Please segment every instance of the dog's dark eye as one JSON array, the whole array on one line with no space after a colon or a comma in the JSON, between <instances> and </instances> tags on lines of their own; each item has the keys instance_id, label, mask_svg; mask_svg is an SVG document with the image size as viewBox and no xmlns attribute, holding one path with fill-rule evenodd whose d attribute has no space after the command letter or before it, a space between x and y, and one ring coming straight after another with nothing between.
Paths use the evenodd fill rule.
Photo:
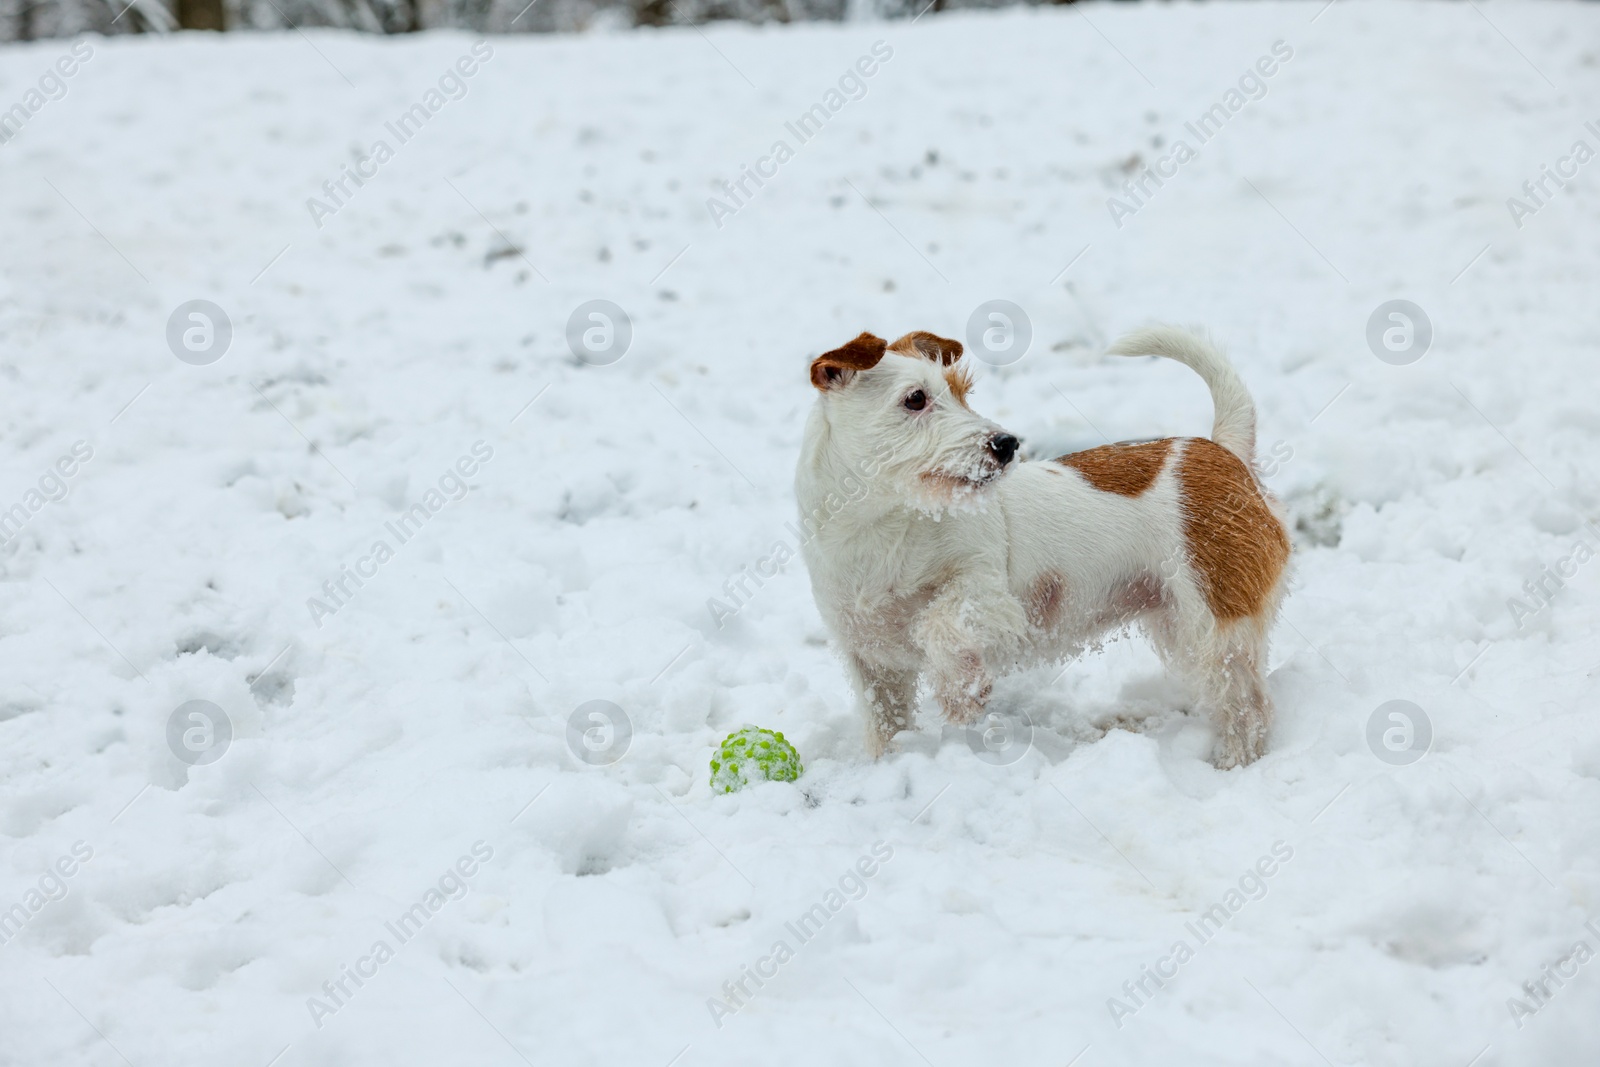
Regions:
<instances>
[{"instance_id":1,"label":"dog's dark eye","mask_svg":"<svg viewBox=\"0 0 1600 1067\"><path fill-rule=\"evenodd\" d=\"M920 411L926 406L927 400L925 392L919 389L909 394L903 401L903 405L907 410L916 411Z\"/></svg>"}]
</instances>

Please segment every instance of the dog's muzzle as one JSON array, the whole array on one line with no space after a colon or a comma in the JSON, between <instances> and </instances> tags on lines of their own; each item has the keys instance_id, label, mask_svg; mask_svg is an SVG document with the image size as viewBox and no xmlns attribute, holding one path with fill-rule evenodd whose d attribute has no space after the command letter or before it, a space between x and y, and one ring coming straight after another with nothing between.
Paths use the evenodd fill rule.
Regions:
<instances>
[{"instance_id":1,"label":"dog's muzzle","mask_svg":"<svg viewBox=\"0 0 1600 1067\"><path fill-rule=\"evenodd\" d=\"M1008 434L999 434L988 441L988 449L990 453L1002 468L1013 459L1019 447L1019 441L1015 436Z\"/></svg>"}]
</instances>

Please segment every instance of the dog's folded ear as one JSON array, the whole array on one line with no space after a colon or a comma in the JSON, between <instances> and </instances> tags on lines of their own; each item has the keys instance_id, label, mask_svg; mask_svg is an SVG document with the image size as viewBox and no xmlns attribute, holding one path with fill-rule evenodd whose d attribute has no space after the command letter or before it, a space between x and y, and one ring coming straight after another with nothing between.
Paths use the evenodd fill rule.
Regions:
<instances>
[{"instance_id":1,"label":"dog's folded ear","mask_svg":"<svg viewBox=\"0 0 1600 1067\"><path fill-rule=\"evenodd\" d=\"M960 342L938 336L926 331L914 331L901 337L888 346L889 350L909 355L920 356L949 367L960 359L964 350Z\"/></svg>"},{"instance_id":2,"label":"dog's folded ear","mask_svg":"<svg viewBox=\"0 0 1600 1067\"><path fill-rule=\"evenodd\" d=\"M848 383L857 371L869 369L877 365L888 346L884 340L868 332L863 332L841 347L818 356L811 364L810 375L813 386L822 391L839 388Z\"/></svg>"}]
</instances>

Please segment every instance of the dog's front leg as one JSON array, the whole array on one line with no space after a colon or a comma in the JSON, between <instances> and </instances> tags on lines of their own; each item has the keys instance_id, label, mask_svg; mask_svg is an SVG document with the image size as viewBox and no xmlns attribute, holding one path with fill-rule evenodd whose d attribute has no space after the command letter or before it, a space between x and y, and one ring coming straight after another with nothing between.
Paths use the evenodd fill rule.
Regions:
<instances>
[{"instance_id":1,"label":"dog's front leg","mask_svg":"<svg viewBox=\"0 0 1600 1067\"><path fill-rule=\"evenodd\" d=\"M915 670L900 670L874 665L851 654L849 661L852 682L858 696L865 720L869 755L876 760L881 756L896 733L911 726L915 710L917 674Z\"/></svg>"},{"instance_id":2,"label":"dog's front leg","mask_svg":"<svg viewBox=\"0 0 1600 1067\"><path fill-rule=\"evenodd\" d=\"M1014 651L1026 629L1026 617L1020 604L1005 591L991 592L981 588L962 586L948 589L933 600L914 623L913 638L926 657L932 688L949 722L962 726L979 721L993 687L991 657Z\"/></svg>"}]
</instances>

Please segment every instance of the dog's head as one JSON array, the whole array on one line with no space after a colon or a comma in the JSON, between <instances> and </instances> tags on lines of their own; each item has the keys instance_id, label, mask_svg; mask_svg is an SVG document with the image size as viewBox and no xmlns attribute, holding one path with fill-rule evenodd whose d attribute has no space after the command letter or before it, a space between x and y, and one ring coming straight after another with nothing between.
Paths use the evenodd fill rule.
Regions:
<instances>
[{"instance_id":1,"label":"dog's head","mask_svg":"<svg viewBox=\"0 0 1600 1067\"><path fill-rule=\"evenodd\" d=\"M891 343L865 332L845 345L815 358L810 367L811 382L820 391L831 438L851 467L868 473L874 485L899 493L914 505L940 507L973 499L1011 464L1019 447L1017 437L971 411L965 400L973 382L959 362L963 351L961 343L918 330Z\"/></svg>"}]
</instances>

